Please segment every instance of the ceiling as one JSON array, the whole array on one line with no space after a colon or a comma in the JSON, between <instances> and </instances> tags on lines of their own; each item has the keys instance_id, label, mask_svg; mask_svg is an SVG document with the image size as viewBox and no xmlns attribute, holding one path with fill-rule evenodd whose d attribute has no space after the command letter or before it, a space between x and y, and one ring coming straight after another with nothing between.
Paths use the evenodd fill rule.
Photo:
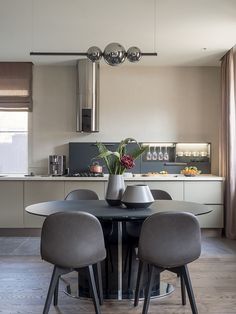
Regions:
<instances>
[{"instance_id":1,"label":"ceiling","mask_svg":"<svg viewBox=\"0 0 236 314\"><path fill-rule=\"evenodd\" d=\"M96 45L103 50L108 43L117 42L123 45L126 50L131 46L138 46L142 52L158 52L158 57L143 57L138 65L165 66L214 66L219 65L219 60L236 42L236 0L119 0L86 0L0 0L0 61L31 61L37 64L69 64L75 62L77 57L29 56L30 51L63 52L86 52L89 47Z\"/></svg>"}]
</instances>

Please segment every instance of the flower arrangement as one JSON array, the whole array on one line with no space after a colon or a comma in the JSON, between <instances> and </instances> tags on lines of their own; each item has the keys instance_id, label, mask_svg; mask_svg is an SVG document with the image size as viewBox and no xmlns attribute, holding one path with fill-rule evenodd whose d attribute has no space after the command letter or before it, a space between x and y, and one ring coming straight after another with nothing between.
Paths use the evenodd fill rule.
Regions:
<instances>
[{"instance_id":1,"label":"flower arrangement","mask_svg":"<svg viewBox=\"0 0 236 314\"><path fill-rule=\"evenodd\" d=\"M135 165L135 159L136 159L146 151L148 147L145 147L141 145L135 140L132 138L127 138L123 140L122 140L119 145L117 149L115 152L108 150L106 146L102 143L96 143L96 145L99 151L99 155L95 157L103 159L108 170L109 174L122 174L124 173L126 169L130 169L134 167ZM136 143L137 147L127 153L127 145L130 143Z\"/></svg>"}]
</instances>

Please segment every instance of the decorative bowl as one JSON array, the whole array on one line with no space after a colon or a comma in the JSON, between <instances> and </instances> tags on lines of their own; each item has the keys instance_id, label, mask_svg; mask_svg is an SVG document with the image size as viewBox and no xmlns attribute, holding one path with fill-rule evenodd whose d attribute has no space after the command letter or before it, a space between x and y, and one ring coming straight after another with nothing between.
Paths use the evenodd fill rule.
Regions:
<instances>
[{"instance_id":1,"label":"decorative bowl","mask_svg":"<svg viewBox=\"0 0 236 314\"><path fill-rule=\"evenodd\" d=\"M121 201L127 208L146 208L150 206L154 201L154 199L151 192L149 187L146 185L130 185L132 186L127 186L122 198Z\"/></svg>"}]
</instances>

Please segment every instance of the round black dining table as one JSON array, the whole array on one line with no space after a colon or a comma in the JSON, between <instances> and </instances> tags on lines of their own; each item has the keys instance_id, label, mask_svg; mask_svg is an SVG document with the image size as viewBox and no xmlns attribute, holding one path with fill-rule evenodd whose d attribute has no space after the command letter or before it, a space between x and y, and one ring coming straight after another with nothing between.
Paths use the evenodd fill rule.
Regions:
<instances>
[{"instance_id":1,"label":"round black dining table","mask_svg":"<svg viewBox=\"0 0 236 314\"><path fill-rule=\"evenodd\" d=\"M170 200L160 200L154 201L154 203L147 208L143 208L129 209L124 206L109 206L105 200L83 200L73 201L63 200L61 201L50 201L31 205L26 207L26 211L31 214L46 217L54 213L61 212L75 212L81 211L89 213L97 217L101 221L110 221L117 222L117 237L118 241L117 264L117 299L121 300L124 298L129 298L122 290L122 265L123 261L122 254L122 245L123 221L140 221L144 220L154 213L171 211L180 212L189 212L196 216L206 214L213 210L206 205L191 202ZM164 287L164 294L168 294L173 291L173 287L167 283ZM160 291L160 296L162 296L163 292Z\"/></svg>"}]
</instances>

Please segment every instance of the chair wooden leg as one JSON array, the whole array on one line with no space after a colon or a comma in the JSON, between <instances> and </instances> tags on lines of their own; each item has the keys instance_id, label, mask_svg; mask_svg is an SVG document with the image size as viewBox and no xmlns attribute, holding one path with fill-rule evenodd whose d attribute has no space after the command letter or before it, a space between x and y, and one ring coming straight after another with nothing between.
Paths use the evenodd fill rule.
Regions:
<instances>
[{"instance_id":1,"label":"chair wooden leg","mask_svg":"<svg viewBox=\"0 0 236 314\"><path fill-rule=\"evenodd\" d=\"M186 287L189 299L192 311L193 314L198 314L198 310L197 309L194 295L191 282L187 265L184 265L181 269L184 280Z\"/></svg>"},{"instance_id":2,"label":"chair wooden leg","mask_svg":"<svg viewBox=\"0 0 236 314\"><path fill-rule=\"evenodd\" d=\"M95 309L95 313L98 314L100 314L100 310L99 301L97 293L96 285L95 280L93 268L93 266L91 265L88 266L89 275L89 279L90 287L92 291L92 297Z\"/></svg>"},{"instance_id":3,"label":"chair wooden leg","mask_svg":"<svg viewBox=\"0 0 236 314\"><path fill-rule=\"evenodd\" d=\"M151 293L153 285L153 281L154 277L153 275L154 271L154 266L152 265L150 265L150 270L148 280L147 286L146 287L145 296L143 308L142 314L147 314L148 312L149 305L150 301Z\"/></svg>"},{"instance_id":4,"label":"chair wooden leg","mask_svg":"<svg viewBox=\"0 0 236 314\"><path fill-rule=\"evenodd\" d=\"M178 272L179 278L180 276L181 287L181 291L182 305L186 305L186 292L184 279L182 273L180 275Z\"/></svg>"},{"instance_id":5,"label":"chair wooden leg","mask_svg":"<svg viewBox=\"0 0 236 314\"><path fill-rule=\"evenodd\" d=\"M97 280L98 294L100 306L101 305L103 304L103 290L102 279L101 268L101 264L100 262L96 264Z\"/></svg>"},{"instance_id":6,"label":"chair wooden leg","mask_svg":"<svg viewBox=\"0 0 236 314\"><path fill-rule=\"evenodd\" d=\"M143 269L144 263L141 261L139 261L138 273L136 287L135 291L135 295L134 306L138 306L139 300L140 290L142 279L143 273Z\"/></svg>"},{"instance_id":7,"label":"chair wooden leg","mask_svg":"<svg viewBox=\"0 0 236 314\"><path fill-rule=\"evenodd\" d=\"M43 314L48 314L50 306L52 299L53 296L59 280L59 278L62 274L69 273L66 270L56 266L54 266L53 272L52 274L50 283L46 299L43 311Z\"/></svg>"}]
</instances>

